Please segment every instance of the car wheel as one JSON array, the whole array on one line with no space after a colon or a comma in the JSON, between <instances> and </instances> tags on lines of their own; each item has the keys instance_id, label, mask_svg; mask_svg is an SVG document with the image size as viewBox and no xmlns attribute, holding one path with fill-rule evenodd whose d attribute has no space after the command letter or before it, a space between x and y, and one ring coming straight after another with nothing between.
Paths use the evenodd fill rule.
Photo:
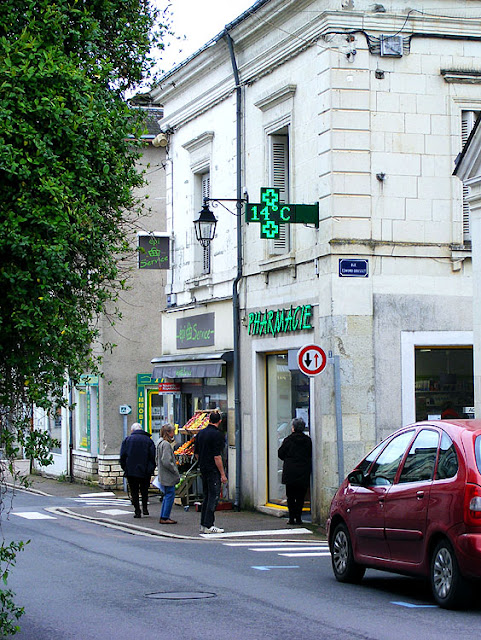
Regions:
<instances>
[{"instance_id":1,"label":"car wheel","mask_svg":"<svg viewBox=\"0 0 481 640\"><path fill-rule=\"evenodd\" d=\"M432 592L435 600L440 607L451 609L468 606L471 599L471 587L467 580L461 575L455 554L452 546L448 540L442 540L437 545L431 559L431 568L430 573Z\"/></svg>"},{"instance_id":2,"label":"car wheel","mask_svg":"<svg viewBox=\"0 0 481 640\"><path fill-rule=\"evenodd\" d=\"M357 583L361 581L365 572L365 568L357 564L354 560L352 546L348 530L345 524L341 522L336 528L333 535L331 547L332 562L332 566L335 577L340 582L353 583Z\"/></svg>"}]
</instances>

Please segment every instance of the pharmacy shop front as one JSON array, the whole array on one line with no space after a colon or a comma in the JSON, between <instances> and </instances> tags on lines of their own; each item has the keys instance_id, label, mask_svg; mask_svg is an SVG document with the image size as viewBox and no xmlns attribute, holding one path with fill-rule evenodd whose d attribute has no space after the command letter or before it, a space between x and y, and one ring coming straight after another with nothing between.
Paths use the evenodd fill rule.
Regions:
<instances>
[{"instance_id":1,"label":"pharmacy shop front","mask_svg":"<svg viewBox=\"0 0 481 640\"><path fill-rule=\"evenodd\" d=\"M305 434L313 436L313 428L310 401L310 378L302 373L297 364L297 352L307 343L313 341L312 305L302 305L285 309L254 311L248 314L244 344L248 347L243 352L246 361L243 366L243 404L245 448L250 449L250 436L247 422L252 421L252 444L254 475L257 480L255 488L257 508L278 513L287 509L285 487L282 483L282 462L278 457L278 450L283 441L291 432L291 422L294 417L302 418L306 424ZM249 461L243 460L243 477L248 484L246 476L249 472ZM306 497L305 510L310 511L310 491ZM250 377L247 372L250 367L252 373Z\"/></svg>"}]
</instances>

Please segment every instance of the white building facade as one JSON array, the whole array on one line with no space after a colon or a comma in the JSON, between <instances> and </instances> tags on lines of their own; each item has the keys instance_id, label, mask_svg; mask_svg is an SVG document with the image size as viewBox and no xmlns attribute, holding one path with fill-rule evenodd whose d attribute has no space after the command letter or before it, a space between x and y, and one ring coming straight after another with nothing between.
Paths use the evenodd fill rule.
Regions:
<instances>
[{"instance_id":1,"label":"white building facade","mask_svg":"<svg viewBox=\"0 0 481 640\"><path fill-rule=\"evenodd\" d=\"M472 299L470 213L460 182L452 176L454 162L481 107L481 2L438 1L412 11L396 1L376 5L365 1L304 0L260 0L202 49L164 77L151 95L165 109L161 127L169 136L167 163L167 231L172 234L172 264L166 289L168 307L162 314L162 351L152 354L159 373L178 381L184 410L220 406L228 417L230 491L237 491L242 504L280 514L286 506L277 451L294 415L305 417L314 446L313 480L309 499L314 520L322 520L341 477L379 440L403 424L439 415L449 406L460 415L473 415ZM237 258L236 198L261 203L261 188L277 189L279 203L319 205L318 220L304 224L269 216L270 231L281 221L276 237L261 237L261 222L241 220L242 262ZM203 249L195 239L193 221L197 218L205 196L223 201L212 209L219 221L210 249ZM322 374L309 378L298 370L295 353L309 342L320 345L329 359ZM231 360L235 330L239 330L239 398L235 392L235 369ZM239 265L239 323L233 324L232 287ZM202 371L201 366L215 362L218 369ZM177 372L167 369L170 362L180 367Z\"/></svg>"}]
</instances>

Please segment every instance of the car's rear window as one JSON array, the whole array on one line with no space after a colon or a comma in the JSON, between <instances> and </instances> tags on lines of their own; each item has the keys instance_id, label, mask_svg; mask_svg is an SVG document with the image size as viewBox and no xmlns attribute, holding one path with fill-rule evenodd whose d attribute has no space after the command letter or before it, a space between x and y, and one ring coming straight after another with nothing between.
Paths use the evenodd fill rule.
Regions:
<instances>
[{"instance_id":1,"label":"car's rear window","mask_svg":"<svg viewBox=\"0 0 481 640\"><path fill-rule=\"evenodd\" d=\"M476 436L475 445L475 455L478 472L481 473L481 435Z\"/></svg>"}]
</instances>

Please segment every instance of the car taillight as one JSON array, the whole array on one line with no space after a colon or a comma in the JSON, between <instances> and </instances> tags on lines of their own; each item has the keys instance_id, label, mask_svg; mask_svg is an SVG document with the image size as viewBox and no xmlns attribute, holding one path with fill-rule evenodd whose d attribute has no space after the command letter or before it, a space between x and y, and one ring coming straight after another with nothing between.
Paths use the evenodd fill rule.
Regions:
<instances>
[{"instance_id":1,"label":"car taillight","mask_svg":"<svg viewBox=\"0 0 481 640\"><path fill-rule=\"evenodd\" d=\"M469 525L481 526L481 486L469 484L466 485L465 498L465 523Z\"/></svg>"}]
</instances>

